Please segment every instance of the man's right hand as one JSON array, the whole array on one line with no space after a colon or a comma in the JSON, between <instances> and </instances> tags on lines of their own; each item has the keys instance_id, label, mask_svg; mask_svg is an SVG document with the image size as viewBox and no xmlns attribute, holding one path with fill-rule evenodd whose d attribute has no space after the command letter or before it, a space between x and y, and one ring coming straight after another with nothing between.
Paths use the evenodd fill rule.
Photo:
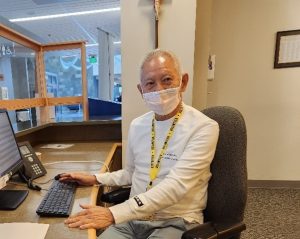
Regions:
<instances>
[{"instance_id":1,"label":"man's right hand","mask_svg":"<svg viewBox=\"0 0 300 239\"><path fill-rule=\"evenodd\" d=\"M97 181L95 176L93 175L81 173L61 173L60 176L59 181L66 182L76 182L80 185L87 186L91 186L99 183Z\"/></svg>"}]
</instances>

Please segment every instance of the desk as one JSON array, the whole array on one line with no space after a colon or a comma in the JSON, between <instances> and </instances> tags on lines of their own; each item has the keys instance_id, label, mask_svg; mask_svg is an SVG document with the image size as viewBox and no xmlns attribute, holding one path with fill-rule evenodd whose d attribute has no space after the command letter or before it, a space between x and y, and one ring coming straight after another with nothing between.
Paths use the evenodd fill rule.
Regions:
<instances>
[{"instance_id":1,"label":"desk","mask_svg":"<svg viewBox=\"0 0 300 239\"><path fill-rule=\"evenodd\" d=\"M50 224L46 237L46 239L69 239L80 239L95 238L95 230L88 230L70 229L63 224L64 218L59 218L39 217L35 212L38 206L46 192L45 190L39 192L30 190L29 194L23 203L14 211L0 211L0 223L9 222L29 222ZM80 143L76 142L71 148L61 150L47 149L42 149L40 144L34 147L36 151L42 152L42 163L49 163L59 161L84 161L93 160L105 162L111 168L116 149L121 144L116 144L113 142L86 142ZM44 176L34 181L37 183L45 182L50 179L51 179L58 173L70 171L77 171L95 173L101 172L105 172L106 168L98 163L61 163L46 166L47 174ZM76 193L73 207L72 214L80 211L79 203L88 204L96 204L98 189L97 185L92 187L78 187ZM24 187L19 185L9 184L6 189L25 189ZM43 189L47 189L53 181L46 184L40 184Z\"/></svg>"}]
</instances>

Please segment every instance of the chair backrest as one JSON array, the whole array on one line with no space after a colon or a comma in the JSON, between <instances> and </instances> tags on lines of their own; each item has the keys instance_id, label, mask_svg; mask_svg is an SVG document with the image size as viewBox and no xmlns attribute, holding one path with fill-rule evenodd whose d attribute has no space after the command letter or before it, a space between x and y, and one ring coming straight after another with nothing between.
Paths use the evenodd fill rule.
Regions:
<instances>
[{"instance_id":1,"label":"chair backrest","mask_svg":"<svg viewBox=\"0 0 300 239\"><path fill-rule=\"evenodd\" d=\"M211 165L212 176L209 182L208 191L208 197L207 206L204 212L204 220L207 221L220 222L233 221L238 222L243 221L247 197L247 172L246 159L247 137L245 123L243 117L239 111L231 107L221 106L204 109L202 112L209 117L219 123L220 132L215 155Z\"/></svg>"}]
</instances>

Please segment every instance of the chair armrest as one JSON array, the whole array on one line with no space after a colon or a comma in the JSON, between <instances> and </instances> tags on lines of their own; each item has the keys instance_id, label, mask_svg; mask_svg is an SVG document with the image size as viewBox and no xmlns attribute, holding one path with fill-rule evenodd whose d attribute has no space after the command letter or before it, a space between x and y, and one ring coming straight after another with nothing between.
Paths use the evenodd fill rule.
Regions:
<instances>
[{"instance_id":1,"label":"chair armrest","mask_svg":"<svg viewBox=\"0 0 300 239\"><path fill-rule=\"evenodd\" d=\"M224 239L231 238L231 237L240 233L247 228L244 222L222 222L220 223L214 223L214 227L218 234L218 239Z\"/></svg>"},{"instance_id":2,"label":"chair armrest","mask_svg":"<svg viewBox=\"0 0 300 239\"><path fill-rule=\"evenodd\" d=\"M247 228L243 222L227 222L213 223L209 222L200 225L187 231L182 235L182 239L228 239L238 234Z\"/></svg>"},{"instance_id":3,"label":"chair armrest","mask_svg":"<svg viewBox=\"0 0 300 239\"><path fill-rule=\"evenodd\" d=\"M206 222L208 223L201 224L183 233L182 237L180 238L185 239L217 239L217 233L214 228L211 222Z\"/></svg>"},{"instance_id":4,"label":"chair armrest","mask_svg":"<svg viewBox=\"0 0 300 239\"><path fill-rule=\"evenodd\" d=\"M130 192L131 188L129 187L127 188L121 188L107 193L103 193L101 196L101 201L103 202L117 204L121 203L129 199Z\"/></svg>"}]
</instances>

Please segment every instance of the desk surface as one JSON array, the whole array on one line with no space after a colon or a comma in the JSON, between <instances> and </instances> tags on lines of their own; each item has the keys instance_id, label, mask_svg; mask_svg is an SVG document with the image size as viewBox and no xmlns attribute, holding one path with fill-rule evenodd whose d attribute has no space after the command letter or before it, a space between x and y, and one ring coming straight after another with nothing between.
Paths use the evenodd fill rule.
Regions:
<instances>
[{"instance_id":1,"label":"desk surface","mask_svg":"<svg viewBox=\"0 0 300 239\"><path fill-rule=\"evenodd\" d=\"M23 203L14 211L0 211L0 223L9 222L29 222L50 224L46 237L46 239L55 239L62 238L66 239L70 238L75 239L87 239L88 235L87 230L71 229L65 226L63 222L66 218L59 218L39 217L35 212L38 206L46 192L45 190L39 192L30 190L29 194ZM42 163L48 163L62 161L90 161L92 160L104 162L106 159L114 143L112 142L94 142L92 143L74 143L74 146L67 149L60 150L54 149L45 149L39 148L43 145L36 145L35 150L42 153ZM60 163L48 165L46 166L47 174L44 176L35 180L36 183L40 185L43 189L48 189L52 182L52 181L46 184L39 184L54 178L54 176L61 172L76 171L94 173L98 173L103 166L98 163L83 163ZM79 204L90 204L91 198L92 187L78 187L76 192L75 199L72 211L72 214L80 211ZM6 189L27 189L22 186L13 184L9 184Z\"/></svg>"}]
</instances>

